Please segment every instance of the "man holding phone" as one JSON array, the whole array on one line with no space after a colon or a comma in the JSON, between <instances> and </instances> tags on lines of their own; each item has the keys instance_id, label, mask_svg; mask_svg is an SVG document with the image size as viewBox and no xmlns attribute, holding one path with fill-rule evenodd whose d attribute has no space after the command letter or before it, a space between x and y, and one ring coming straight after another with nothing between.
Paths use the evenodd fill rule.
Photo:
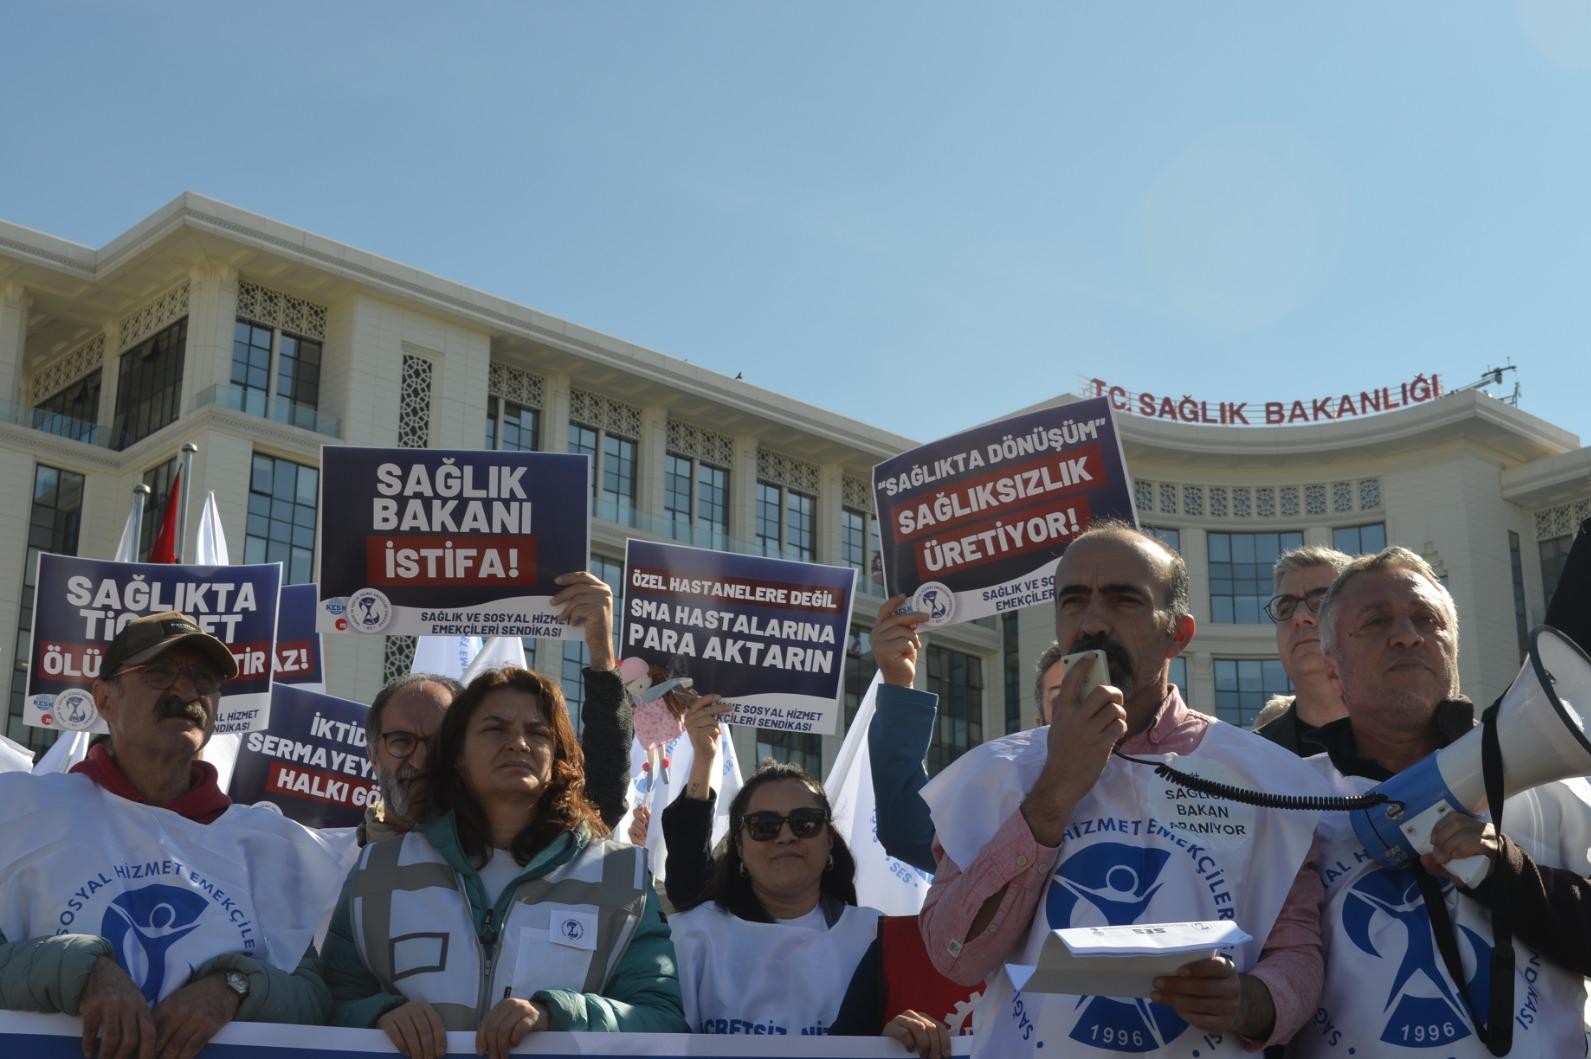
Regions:
<instances>
[{"instance_id":1,"label":"man holding phone","mask_svg":"<svg viewBox=\"0 0 1591 1059\"><path fill-rule=\"evenodd\" d=\"M1244 786L1315 794L1321 782L1291 754L1251 734L1188 709L1168 680L1170 664L1194 635L1185 563L1170 547L1123 522L1096 525L1073 542L1056 567L1056 635L1070 652L1103 651L1110 683L1091 686L1092 664L1072 664L1055 695L1048 728L1009 736L975 748L939 775L923 792L937 829L937 873L921 917L925 945L939 970L956 981L991 980L978 1014L978 1054L1033 1054L1041 1041L1070 1054L1232 1055L1288 1040L1313 1012L1322 977L1319 917L1321 883L1310 862L1315 813L1264 811L1200 796L1156 777L1149 766L1114 755L1176 757L1179 768ZM1019 994L1002 968L1007 962L1032 963L1051 928L1233 919L1253 938L1227 956L1195 961L1148 986L1140 999Z\"/></svg>"}]
</instances>

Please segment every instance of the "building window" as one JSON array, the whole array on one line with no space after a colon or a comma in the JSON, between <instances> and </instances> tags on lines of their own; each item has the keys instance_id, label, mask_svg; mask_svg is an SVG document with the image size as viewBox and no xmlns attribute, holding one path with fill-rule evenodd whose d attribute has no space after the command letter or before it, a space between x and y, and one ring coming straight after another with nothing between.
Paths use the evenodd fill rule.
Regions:
<instances>
[{"instance_id":1,"label":"building window","mask_svg":"<svg viewBox=\"0 0 1591 1059\"><path fill-rule=\"evenodd\" d=\"M1293 694L1293 688L1278 659L1213 659L1215 694L1215 714L1223 721L1247 728L1272 696Z\"/></svg>"},{"instance_id":2,"label":"building window","mask_svg":"<svg viewBox=\"0 0 1591 1059\"><path fill-rule=\"evenodd\" d=\"M929 645L926 649L927 674L926 689L938 696L939 709L935 737L928 751L925 764L930 775L936 774L972 747L982 742L982 711L983 689L982 660L974 655Z\"/></svg>"},{"instance_id":3,"label":"building window","mask_svg":"<svg viewBox=\"0 0 1591 1059\"><path fill-rule=\"evenodd\" d=\"M186 334L186 317L125 351L120 357L116 398L112 427L114 448L124 449L171 423L177 418L180 402Z\"/></svg>"},{"instance_id":4,"label":"building window","mask_svg":"<svg viewBox=\"0 0 1591 1059\"><path fill-rule=\"evenodd\" d=\"M166 505L172 501L171 486L177 471L177 459L173 457L161 464L144 472L141 482L151 490L145 503L140 523L140 534L138 552L139 561L147 562L152 552L158 530L163 523Z\"/></svg>"},{"instance_id":5,"label":"building window","mask_svg":"<svg viewBox=\"0 0 1591 1059\"><path fill-rule=\"evenodd\" d=\"M868 542L868 529L869 517L865 511L843 506L841 513L841 562L856 569L863 580L870 576Z\"/></svg>"},{"instance_id":6,"label":"building window","mask_svg":"<svg viewBox=\"0 0 1591 1059\"><path fill-rule=\"evenodd\" d=\"M485 422L485 448L506 451L538 451L540 443L539 424L540 413L537 409L521 405L496 396L489 396L487 414Z\"/></svg>"},{"instance_id":7,"label":"building window","mask_svg":"<svg viewBox=\"0 0 1591 1059\"><path fill-rule=\"evenodd\" d=\"M1385 524L1379 522L1356 526L1333 528L1333 547L1351 556L1379 553L1387 546Z\"/></svg>"},{"instance_id":8,"label":"building window","mask_svg":"<svg viewBox=\"0 0 1591 1059\"><path fill-rule=\"evenodd\" d=\"M102 370L97 370L65 387L38 404L33 414L33 425L36 429L73 440L93 442L97 431L98 410L101 393Z\"/></svg>"},{"instance_id":9,"label":"building window","mask_svg":"<svg viewBox=\"0 0 1591 1059\"><path fill-rule=\"evenodd\" d=\"M253 322L239 317L234 325L234 342L230 381L231 385L230 406L246 413L309 429L319 427L318 404L322 354L322 342Z\"/></svg>"},{"instance_id":10,"label":"building window","mask_svg":"<svg viewBox=\"0 0 1591 1059\"><path fill-rule=\"evenodd\" d=\"M1187 661L1185 657L1179 656L1170 660L1168 680L1177 687L1185 704L1191 705L1189 688L1187 682Z\"/></svg>"},{"instance_id":11,"label":"building window","mask_svg":"<svg viewBox=\"0 0 1591 1059\"><path fill-rule=\"evenodd\" d=\"M1174 551L1181 553L1180 529L1160 526L1142 525L1143 531L1157 538Z\"/></svg>"},{"instance_id":12,"label":"building window","mask_svg":"<svg viewBox=\"0 0 1591 1059\"><path fill-rule=\"evenodd\" d=\"M1030 708L1027 697L1031 692L1032 682L1027 679L1029 667L1023 665L1020 650L1017 613L1012 610L1000 615L1002 642L1002 665L1004 680L1004 710L1005 732L1009 734L1022 730L1031 711L1036 715L1037 709L1036 703Z\"/></svg>"},{"instance_id":13,"label":"building window","mask_svg":"<svg viewBox=\"0 0 1591 1059\"><path fill-rule=\"evenodd\" d=\"M76 555L81 521L84 479L82 474L36 464L13 657L13 667L6 731L10 738L37 751L55 740L55 731L26 725L23 721L26 696L27 664L31 656L31 624L34 599L37 556L45 552L64 555Z\"/></svg>"},{"instance_id":14,"label":"building window","mask_svg":"<svg viewBox=\"0 0 1591 1059\"><path fill-rule=\"evenodd\" d=\"M1573 533L1544 540L1538 541L1538 548L1543 589L1543 598L1546 605L1550 605L1561 578L1574 538Z\"/></svg>"},{"instance_id":15,"label":"building window","mask_svg":"<svg viewBox=\"0 0 1591 1059\"><path fill-rule=\"evenodd\" d=\"M664 504L670 537L705 548L725 549L728 537L728 470L670 451L665 458Z\"/></svg>"},{"instance_id":16,"label":"building window","mask_svg":"<svg viewBox=\"0 0 1591 1059\"><path fill-rule=\"evenodd\" d=\"M823 776L821 737L816 734L758 729L756 734L755 755L758 769L768 759L797 765L821 782Z\"/></svg>"},{"instance_id":17,"label":"building window","mask_svg":"<svg viewBox=\"0 0 1591 1059\"><path fill-rule=\"evenodd\" d=\"M246 527L244 561L251 564L282 561L284 584L308 583L314 579L313 551L315 542L319 470L315 468L256 453L253 458Z\"/></svg>"},{"instance_id":18,"label":"building window","mask_svg":"<svg viewBox=\"0 0 1591 1059\"><path fill-rule=\"evenodd\" d=\"M853 720L878 668L870 644L870 630L859 626L852 626L847 643L842 688L842 701L847 729Z\"/></svg>"},{"instance_id":19,"label":"building window","mask_svg":"<svg viewBox=\"0 0 1591 1059\"><path fill-rule=\"evenodd\" d=\"M593 427L571 421L568 442L568 452L589 455L592 460L593 512L595 516L626 526L634 526L637 491L637 442Z\"/></svg>"},{"instance_id":20,"label":"building window","mask_svg":"<svg viewBox=\"0 0 1591 1059\"><path fill-rule=\"evenodd\" d=\"M762 555L810 562L815 561L815 497L770 482L759 480L757 484L756 525L757 544Z\"/></svg>"},{"instance_id":21,"label":"building window","mask_svg":"<svg viewBox=\"0 0 1591 1059\"><path fill-rule=\"evenodd\" d=\"M1513 594L1516 622L1516 635L1521 661L1528 654L1530 625L1527 612L1522 555L1521 537L1517 532L1510 530L1508 534Z\"/></svg>"},{"instance_id":22,"label":"building window","mask_svg":"<svg viewBox=\"0 0 1591 1059\"><path fill-rule=\"evenodd\" d=\"M571 718L577 732L583 730L582 710L584 699L584 685L582 671L590 662L589 649L583 640L561 640L561 653L560 668L557 674ZM591 556L589 570L608 584L613 593L613 613L616 619L612 631L616 653L620 647L618 638L622 621L619 617L623 612L623 562L602 556ZM527 664L533 664L531 650L527 645ZM546 672L549 679L555 675L550 672Z\"/></svg>"},{"instance_id":23,"label":"building window","mask_svg":"<svg viewBox=\"0 0 1591 1059\"><path fill-rule=\"evenodd\" d=\"M1273 593L1273 565L1282 552L1303 546L1303 533L1298 531L1256 533L1212 532L1206 534L1210 567L1210 601L1212 622L1219 624L1269 624L1261 609Z\"/></svg>"}]
</instances>

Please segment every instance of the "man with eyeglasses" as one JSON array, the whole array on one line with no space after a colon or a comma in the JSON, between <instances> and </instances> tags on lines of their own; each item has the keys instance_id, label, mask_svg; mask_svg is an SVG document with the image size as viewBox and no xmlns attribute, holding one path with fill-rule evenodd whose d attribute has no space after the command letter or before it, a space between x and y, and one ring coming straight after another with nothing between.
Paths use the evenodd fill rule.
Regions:
<instances>
[{"instance_id":1,"label":"man with eyeglasses","mask_svg":"<svg viewBox=\"0 0 1591 1059\"><path fill-rule=\"evenodd\" d=\"M1280 706L1280 714L1256 723L1256 733L1304 757L1322 750L1312 739L1318 728L1347 716L1340 695L1327 677L1317 624L1319 607L1336 575L1350 563L1351 557L1335 549L1319 546L1306 546L1283 553L1274 564L1274 595L1265 607L1266 616L1274 623L1279 660L1295 690L1293 698L1278 697L1267 704L1267 710Z\"/></svg>"},{"instance_id":2,"label":"man with eyeglasses","mask_svg":"<svg viewBox=\"0 0 1591 1059\"><path fill-rule=\"evenodd\" d=\"M429 750L449 706L463 690L463 685L450 677L431 674L412 674L393 680L379 691L366 716L367 751L381 789L381 800L368 807L358 830L359 846L406 833L424 810L424 777L429 764Z\"/></svg>"},{"instance_id":3,"label":"man with eyeglasses","mask_svg":"<svg viewBox=\"0 0 1591 1059\"><path fill-rule=\"evenodd\" d=\"M268 809L236 805L218 788L216 769L198 756L214 730L222 683L238 674L230 650L186 615L168 611L128 620L106 649L92 698L110 733L69 775L0 775L0 1008L81 1015L84 1056L190 1059L230 1020L320 1024L329 1017L331 1002L310 943L341 878L338 856L319 836Z\"/></svg>"}]
</instances>

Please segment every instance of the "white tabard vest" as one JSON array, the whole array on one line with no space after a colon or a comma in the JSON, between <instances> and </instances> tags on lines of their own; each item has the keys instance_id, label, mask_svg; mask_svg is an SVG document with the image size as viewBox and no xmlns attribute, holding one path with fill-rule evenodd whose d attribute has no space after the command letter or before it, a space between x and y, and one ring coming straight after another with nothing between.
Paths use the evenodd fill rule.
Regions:
<instances>
[{"instance_id":1,"label":"white tabard vest","mask_svg":"<svg viewBox=\"0 0 1591 1059\"><path fill-rule=\"evenodd\" d=\"M1327 958L1326 982L1319 1010L1294 1039L1291 1054L1306 1057L1418 1056L1427 1059L1491 1056L1475 1031L1462 997L1445 969L1413 871L1378 867L1356 840L1348 814L1323 815L1319 866L1327 894L1322 926ZM1512 1059L1563 1059L1585 1054L1583 979L1546 962L1539 954L1516 941ZM1502 830L1539 864L1591 875L1586 849L1591 843L1591 791L1581 779L1537 787L1505 801ZM1479 903L1443 881L1446 904L1454 925L1466 981L1462 985L1484 1019L1488 1015L1492 937L1489 913ZM1339 793L1360 794L1376 784L1367 778L1342 777L1322 754L1308 761L1326 774Z\"/></svg>"},{"instance_id":2,"label":"white tabard vest","mask_svg":"<svg viewBox=\"0 0 1591 1059\"><path fill-rule=\"evenodd\" d=\"M542 989L600 993L615 972L640 922L648 890L644 850L611 840L595 841L544 876L522 881L499 899L509 901L493 951L486 953L477 935L461 877L418 830L365 847L350 877L350 915L354 940L361 958L387 991L432 1004L448 1030L474 1030L485 1012L506 994L527 999Z\"/></svg>"},{"instance_id":3,"label":"white tabard vest","mask_svg":"<svg viewBox=\"0 0 1591 1059\"><path fill-rule=\"evenodd\" d=\"M1151 767L1114 758L1069 820L1056 870L1023 944L1005 958L975 1012L975 1057L1137 1055L1199 1057L1247 1055L1235 1036L1206 1033L1187 1024L1172 1008L1142 999L1016 993L1003 963L1034 963L1051 929L1100 925L1234 919L1254 940L1227 954L1242 972L1253 967L1309 850L1317 815L1309 812L1263 810L1200 795L1156 776ZM1047 727L984 743L941 773L923 792L946 852L964 868L1019 804L1044 767ZM1322 792L1322 781L1292 754L1256 736L1215 721L1192 754L1156 756L1183 771L1252 789L1303 794Z\"/></svg>"},{"instance_id":4,"label":"white tabard vest","mask_svg":"<svg viewBox=\"0 0 1591 1059\"><path fill-rule=\"evenodd\" d=\"M789 924L748 922L733 915L711 901L669 919L677 957L686 1018L692 1033L787 1035L827 1034L859 961L877 936L878 910L850 906L827 931Z\"/></svg>"},{"instance_id":5,"label":"white tabard vest","mask_svg":"<svg viewBox=\"0 0 1591 1059\"><path fill-rule=\"evenodd\" d=\"M171 811L136 803L103 791L85 774L0 775L0 927L9 941L62 933L97 935L111 941L118 962L153 1003L184 985L197 967L218 955L240 953L289 972L298 965L336 894L342 875L336 854L312 832L270 810L234 804L210 824L199 824Z\"/></svg>"}]
</instances>

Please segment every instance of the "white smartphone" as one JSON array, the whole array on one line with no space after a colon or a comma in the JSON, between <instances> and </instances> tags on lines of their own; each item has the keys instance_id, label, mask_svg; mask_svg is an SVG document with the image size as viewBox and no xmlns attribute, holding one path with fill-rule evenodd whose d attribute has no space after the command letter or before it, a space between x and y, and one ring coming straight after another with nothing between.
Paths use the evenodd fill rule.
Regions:
<instances>
[{"instance_id":1,"label":"white smartphone","mask_svg":"<svg viewBox=\"0 0 1591 1059\"><path fill-rule=\"evenodd\" d=\"M1110 677L1106 656L1101 648L1066 655L1061 660L1064 673L1070 673L1073 668L1080 665L1086 669L1083 685L1078 693L1078 702L1084 698L1097 686L1110 684Z\"/></svg>"}]
</instances>

